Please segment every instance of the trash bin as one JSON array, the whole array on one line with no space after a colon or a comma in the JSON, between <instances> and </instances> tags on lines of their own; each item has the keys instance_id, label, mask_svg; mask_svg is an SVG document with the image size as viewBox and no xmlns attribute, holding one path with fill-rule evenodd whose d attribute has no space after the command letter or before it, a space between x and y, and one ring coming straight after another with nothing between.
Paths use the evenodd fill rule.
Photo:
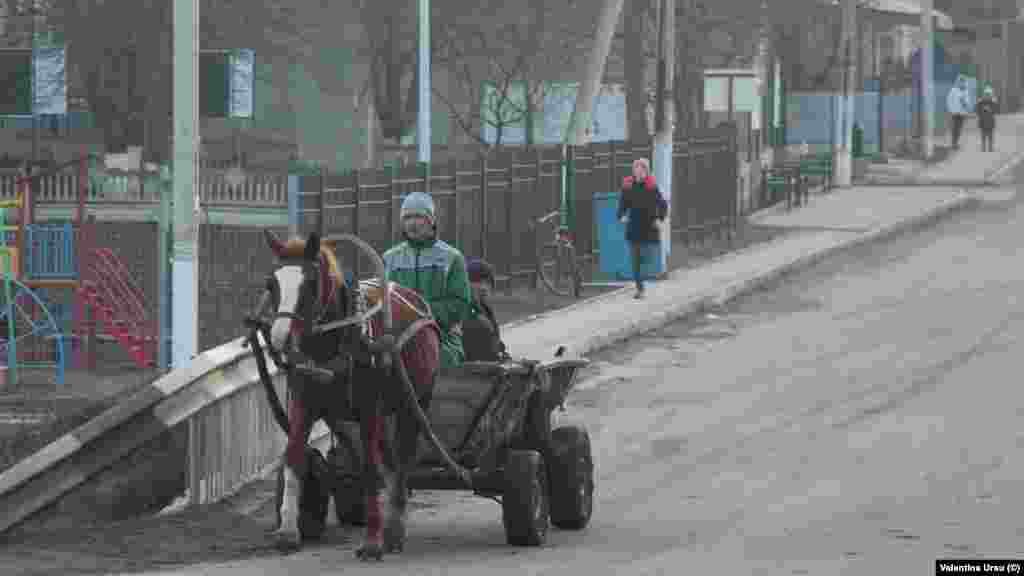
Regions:
<instances>
[{"instance_id":1,"label":"trash bin","mask_svg":"<svg viewBox=\"0 0 1024 576\"><path fill-rule=\"evenodd\" d=\"M855 124L852 133L852 156L855 158L861 158L864 154L863 146L864 136L864 131L860 124Z\"/></svg>"},{"instance_id":2,"label":"trash bin","mask_svg":"<svg viewBox=\"0 0 1024 576\"><path fill-rule=\"evenodd\" d=\"M628 281L633 280L632 260L629 246L625 239L625 225L619 222L617 216L620 197L620 192L595 194L593 198L595 217L597 221L600 271L605 277L617 280ZM653 279L664 271L661 254L662 247L659 243L646 260L645 265L641 271L645 279Z\"/></svg>"}]
</instances>

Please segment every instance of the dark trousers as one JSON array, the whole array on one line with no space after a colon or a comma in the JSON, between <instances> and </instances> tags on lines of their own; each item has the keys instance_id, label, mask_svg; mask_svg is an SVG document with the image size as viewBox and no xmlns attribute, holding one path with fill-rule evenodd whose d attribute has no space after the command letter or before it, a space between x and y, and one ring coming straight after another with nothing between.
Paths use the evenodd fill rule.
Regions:
<instances>
[{"instance_id":1,"label":"dark trousers","mask_svg":"<svg viewBox=\"0 0 1024 576\"><path fill-rule=\"evenodd\" d=\"M631 255L634 281L638 291L644 290L644 282L642 270L648 256L651 251L649 243L637 242L631 242Z\"/></svg>"},{"instance_id":2,"label":"dark trousers","mask_svg":"<svg viewBox=\"0 0 1024 576\"><path fill-rule=\"evenodd\" d=\"M952 144L954 148L958 147L964 121L964 115L958 114L954 114L952 117Z\"/></svg>"},{"instance_id":3,"label":"dark trousers","mask_svg":"<svg viewBox=\"0 0 1024 576\"><path fill-rule=\"evenodd\" d=\"M982 129L982 150L988 152L992 152L994 148L994 129Z\"/></svg>"}]
</instances>

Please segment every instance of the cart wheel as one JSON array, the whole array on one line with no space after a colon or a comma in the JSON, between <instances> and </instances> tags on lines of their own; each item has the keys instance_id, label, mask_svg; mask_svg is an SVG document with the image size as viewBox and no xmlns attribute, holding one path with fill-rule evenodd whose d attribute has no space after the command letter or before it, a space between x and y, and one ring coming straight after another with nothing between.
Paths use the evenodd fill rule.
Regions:
<instances>
[{"instance_id":1,"label":"cart wheel","mask_svg":"<svg viewBox=\"0 0 1024 576\"><path fill-rule=\"evenodd\" d=\"M507 542L512 545L523 546L540 546L545 543L549 524L549 509L546 471L542 456L538 452L530 450L514 450L509 452L504 473L504 492L502 500L503 520Z\"/></svg>"},{"instance_id":2,"label":"cart wheel","mask_svg":"<svg viewBox=\"0 0 1024 576\"><path fill-rule=\"evenodd\" d=\"M335 472L335 480L332 492L336 515L339 525L366 526L366 503L361 484L361 468L358 456L352 453L350 449L339 446L328 451L328 459Z\"/></svg>"},{"instance_id":3,"label":"cart wheel","mask_svg":"<svg viewBox=\"0 0 1024 576\"><path fill-rule=\"evenodd\" d=\"M593 511L594 472L589 435L585 429L577 426L567 426L555 429L552 433L551 456L548 466L550 478L551 523L560 529L573 530L583 529L589 522Z\"/></svg>"},{"instance_id":4,"label":"cart wheel","mask_svg":"<svg viewBox=\"0 0 1024 576\"><path fill-rule=\"evenodd\" d=\"M307 471L302 481L302 490L299 500L299 509L298 528L303 541L318 540L325 530L329 499L328 480L329 471L325 460L320 452L308 446L306 450L307 466ZM274 504L275 508L275 528L279 527L281 522L280 509L283 498L284 472L283 466L278 469Z\"/></svg>"}]
</instances>

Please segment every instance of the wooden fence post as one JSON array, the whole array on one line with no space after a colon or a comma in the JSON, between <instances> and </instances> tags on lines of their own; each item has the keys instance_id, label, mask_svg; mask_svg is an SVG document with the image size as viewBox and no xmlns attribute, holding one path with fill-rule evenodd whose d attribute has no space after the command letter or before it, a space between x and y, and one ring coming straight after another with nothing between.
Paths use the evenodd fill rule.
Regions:
<instances>
[{"instance_id":1,"label":"wooden fence post","mask_svg":"<svg viewBox=\"0 0 1024 576\"><path fill-rule=\"evenodd\" d=\"M398 236L397 231L397 224L395 216L395 202L397 199L397 192L396 173L398 169L393 163L386 168L389 174L390 182L387 191L387 198L388 220L390 231L390 238L389 245L395 244Z\"/></svg>"},{"instance_id":2,"label":"wooden fence post","mask_svg":"<svg viewBox=\"0 0 1024 576\"><path fill-rule=\"evenodd\" d=\"M502 204L504 208L505 222L505 227L507 238L505 245L511 240L512 230L511 204L515 200L513 196L513 189L516 180L515 173L516 162L506 162L504 169L505 169L506 184ZM511 276L512 269L512 263L509 258L505 257L506 263L506 275ZM508 153L505 157L508 158Z\"/></svg>"},{"instance_id":3,"label":"wooden fence post","mask_svg":"<svg viewBox=\"0 0 1024 576\"><path fill-rule=\"evenodd\" d=\"M481 238L481 259L487 260L488 255L487 245L488 243L488 205L487 201L488 191L488 164L486 156L482 156L481 160L480 175L480 212L481 220L480 224Z\"/></svg>"},{"instance_id":4,"label":"wooden fence post","mask_svg":"<svg viewBox=\"0 0 1024 576\"><path fill-rule=\"evenodd\" d=\"M618 155L617 151L618 145L617 141L610 142L609 165L609 192L614 193L619 187L617 183L616 172L618 165Z\"/></svg>"},{"instance_id":5,"label":"wooden fence post","mask_svg":"<svg viewBox=\"0 0 1024 576\"><path fill-rule=\"evenodd\" d=\"M728 234L730 247L734 239L738 222L739 202L738 196L741 192L738 188L739 177L738 170L738 163L735 159L738 148L738 135L735 129L732 132L730 140L731 145L730 156L734 160L728 165L731 167L730 171L731 188L734 192L731 195L729 230Z\"/></svg>"},{"instance_id":6,"label":"wooden fence post","mask_svg":"<svg viewBox=\"0 0 1024 576\"><path fill-rule=\"evenodd\" d=\"M321 167L319 173L319 187L318 208L319 212L318 217L318 230L321 237L325 236L327 226L326 223L326 198L326 168Z\"/></svg>"},{"instance_id":7,"label":"wooden fence post","mask_svg":"<svg viewBox=\"0 0 1024 576\"><path fill-rule=\"evenodd\" d=\"M352 170L353 193L353 213L352 217L353 225L353 234L360 238L360 205L361 207L360 172L358 169ZM354 256L353 259L353 281L357 286L361 275L361 259L363 256L358 248L353 245L352 248Z\"/></svg>"},{"instance_id":8,"label":"wooden fence post","mask_svg":"<svg viewBox=\"0 0 1024 576\"><path fill-rule=\"evenodd\" d=\"M458 165L454 156L451 156L448 163L451 176L451 202L452 210L449 219L453 224L454 228L454 239L456 248L465 253L465 248L462 242L462 229L460 224L459 215L458 174Z\"/></svg>"}]
</instances>

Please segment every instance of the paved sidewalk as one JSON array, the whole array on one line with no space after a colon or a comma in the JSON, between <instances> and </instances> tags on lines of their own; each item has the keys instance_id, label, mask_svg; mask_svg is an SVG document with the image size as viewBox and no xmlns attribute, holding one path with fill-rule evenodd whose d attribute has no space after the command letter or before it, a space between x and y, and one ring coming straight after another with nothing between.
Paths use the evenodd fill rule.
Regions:
<instances>
[{"instance_id":1,"label":"paved sidewalk","mask_svg":"<svg viewBox=\"0 0 1024 576\"><path fill-rule=\"evenodd\" d=\"M928 168L920 176L921 182L940 183L954 181L989 180L1002 175L998 173L1024 153L1024 115L1015 114L998 116L993 152L983 152L981 146L981 134L977 127L976 119L969 119L961 138L961 148L953 153L945 162Z\"/></svg>"},{"instance_id":2,"label":"paved sidewalk","mask_svg":"<svg viewBox=\"0 0 1024 576\"><path fill-rule=\"evenodd\" d=\"M888 163L871 165L867 179L872 185L905 185L926 184L933 185L954 184L969 185L991 180L998 180L1006 174L999 171L1010 164L1024 151L1024 114L1002 115L998 118L993 152L982 152L981 147L981 136L974 119L967 121L962 135L960 150L952 151L947 159L933 165L928 165L919 160L893 159ZM937 143L941 146L948 146L948 141Z\"/></svg>"},{"instance_id":3,"label":"paved sidewalk","mask_svg":"<svg viewBox=\"0 0 1024 576\"><path fill-rule=\"evenodd\" d=\"M789 233L773 242L723 256L698 269L674 271L665 280L651 284L645 300L634 300L632 288L623 289L584 303L506 326L503 335L513 356L541 359L550 358L561 345L572 355L583 355L698 311L703 307L719 305L782 274L810 264L836 251L925 223L973 203L972 195L954 188L876 188L845 188L814 199L804 208L755 216L756 224L789 229Z\"/></svg>"}]
</instances>

